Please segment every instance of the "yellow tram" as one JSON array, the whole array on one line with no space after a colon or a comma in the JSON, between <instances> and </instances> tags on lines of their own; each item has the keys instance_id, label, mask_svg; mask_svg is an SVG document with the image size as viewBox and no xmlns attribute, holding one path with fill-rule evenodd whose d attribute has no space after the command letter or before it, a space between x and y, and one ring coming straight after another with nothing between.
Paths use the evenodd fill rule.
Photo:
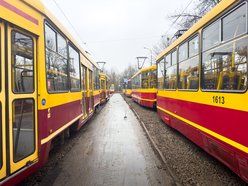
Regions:
<instances>
[{"instance_id":1,"label":"yellow tram","mask_svg":"<svg viewBox=\"0 0 248 186\"><path fill-rule=\"evenodd\" d=\"M156 108L156 97L157 93L156 84L157 82L156 77L157 79L156 72L156 66L149 66L151 67L144 68L137 72L131 79L132 89L132 93L131 95L133 100L141 105L152 108Z\"/></svg>"},{"instance_id":2,"label":"yellow tram","mask_svg":"<svg viewBox=\"0 0 248 186\"><path fill-rule=\"evenodd\" d=\"M248 140L246 131L248 130L246 119L248 115L248 107L246 103L248 99L247 86L247 54L248 50L247 19L247 1L231 0L226 1L222 1L213 9L159 55L157 59L157 66L158 70L157 79L158 83L157 106L158 113L164 122L175 128L209 153L221 161L248 183Z\"/></svg>"},{"instance_id":3,"label":"yellow tram","mask_svg":"<svg viewBox=\"0 0 248 186\"><path fill-rule=\"evenodd\" d=\"M98 66L92 60L60 23L52 15L43 5L39 0L0 0L0 36L1 50L0 99L1 119L0 134L0 185L14 185L39 168L47 161L49 153L53 140L58 137L62 137L72 131L79 129L89 118L93 113L95 106L101 102L95 98L101 93L94 89L94 85L99 83L99 79L93 77L99 70Z\"/></svg>"}]
</instances>

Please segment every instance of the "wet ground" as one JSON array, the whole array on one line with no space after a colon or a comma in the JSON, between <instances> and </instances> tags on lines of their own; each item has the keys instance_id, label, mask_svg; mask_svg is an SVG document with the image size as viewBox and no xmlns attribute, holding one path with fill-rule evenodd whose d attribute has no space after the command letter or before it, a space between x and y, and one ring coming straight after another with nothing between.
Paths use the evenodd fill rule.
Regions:
<instances>
[{"instance_id":1,"label":"wet ground","mask_svg":"<svg viewBox=\"0 0 248 186\"><path fill-rule=\"evenodd\" d=\"M126 103L119 94L115 94L96 117L90 123L68 153L63 156L63 161L59 162L48 175L42 179L39 185L52 185L56 186L69 185L85 185L89 186L94 185L134 186L138 185L142 186L151 185L176 185L169 172L154 152L144 132L135 116Z\"/></svg>"},{"instance_id":2,"label":"wet ground","mask_svg":"<svg viewBox=\"0 0 248 186\"><path fill-rule=\"evenodd\" d=\"M150 137L155 144L162 155L165 162L167 166L174 174L179 180L183 185L204 186L222 186L226 185L231 186L243 186L248 185L243 181L234 173L224 165L216 159L204 151L189 140L184 136L177 131L167 125L159 118L157 113L153 110L143 107L132 101L132 99L124 96L123 97L130 107L136 114L139 118L141 123L147 131Z\"/></svg>"}]
</instances>

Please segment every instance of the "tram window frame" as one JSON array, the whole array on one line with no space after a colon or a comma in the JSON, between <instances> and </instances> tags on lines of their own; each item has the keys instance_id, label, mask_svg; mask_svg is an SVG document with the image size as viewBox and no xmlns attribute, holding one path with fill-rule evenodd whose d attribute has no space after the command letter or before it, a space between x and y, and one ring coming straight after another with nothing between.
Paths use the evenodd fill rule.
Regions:
<instances>
[{"instance_id":1,"label":"tram window frame","mask_svg":"<svg viewBox=\"0 0 248 186\"><path fill-rule=\"evenodd\" d=\"M201 38L202 44L201 43L202 47L201 45L202 49L202 52L209 50L219 45L220 45L221 41L221 20L219 19L214 20L216 21L211 22L211 23L206 25L202 30ZM215 25L215 23L218 27L218 41L215 41L217 42L211 45L207 44L206 48L205 46L204 37L204 33L206 33L208 29Z\"/></svg>"},{"instance_id":2,"label":"tram window frame","mask_svg":"<svg viewBox=\"0 0 248 186\"><path fill-rule=\"evenodd\" d=\"M178 62L184 61L185 60L189 58L189 45L187 40L186 42L185 42L178 47Z\"/></svg>"},{"instance_id":3,"label":"tram window frame","mask_svg":"<svg viewBox=\"0 0 248 186\"><path fill-rule=\"evenodd\" d=\"M13 33L18 33L28 38L32 41L32 59L32 70L33 76L31 76L32 78L33 83L32 84L32 91L26 91L28 92L22 91L15 91L16 76L17 75L13 74L13 79L11 81L12 86L11 89L14 94L27 94L34 93L35 89L35 78L34 80L35 74L35 59L34 52L35 54L34 47L34 38L30 35L20 31L16 29L13 29L11 32L11 57L16 56L17 56L14 51L13 46L14 45L13 38ZM15 74L14 66L13 64L11 68ZM17 55L21 57L28 59L24 57L26 56ZM16 62L16 58L14 58L14 65ZM26 71L21 71L24 72ZM28 75L27 77L29 77ZM23 87L23 84L22 85Z\"/></svg>"},{"instance_id":4,"label":"tram window frame","mask_svg":"<svg viewBox=\"0 0 248 186\"><path fill-rule=\"evenodd\" d=\"M156 67L157 75L157 86L156 86L158 90L164 90L165 86L165 65L166 61L165 60L165 56L163 56L163 58L159 61L157 63L157 69ZM159 87L159 81L158 83L159 78L158 76L160 75L161 74L160 78L162 78L162 85L163 86ZM160 63L163 62L163 69L161 69L161 67ZM161 72L158 71L161 70Z\"/></svg>"},{"instance_id":5,"label":"tram window frame","mask_svg":"<svg viewBox=\"0 0 248 186\"><path fill-rule=\"evenodd\" d=\"M199 90L200 72L199 68L200 62L200 51L199 34L197 33L191 36L181 45L179 47L185 44L188 46L187 49L188 57L185 59L181 61L178 61L178 70L177 68L178 74L177 76L178 80L177 89L180 91L189 91L194 92ZM196 65L198 66L194 66L190 72L190 73L186 78L186 87L182 88L181 84L180 83L181 76L180 73L180 65L184 65L188 63L192 64L192 62L190 62L194 60L199 63ZM195 46L190 44L193 40L197 41L197 50L194 49L195 52L191 55L190 54L190 46ZM189 78L193 78L192 81L196 81L193 79L198 78L197 83L197 88L193 88L187 87L191 84L187 84L190 82ZM195 76L195 74L196 72L197 76Z\"/></svg>"},{"instance_id":6,"label":"tram window frame","mask_svg":"<svg viewBox=\"0 0 248 186\"><path fill-rule=\"evenodd\" d=\"M149 83L150 84L149 76L150 78L150 71L148 70L146 71L141 72L141 88L144 89L149 89L150 87Z\"/></svg>"},{"instance_id":7,"label":"tram window frame","mask_svg":"<svg viewBox=\"0 0 248 186\"><path fill-rule=\"evenodd\" d=\"M73 92L80 92L81 90L81 69L80 54L77 48L75 47L70 43L68 45L68 71L69 75L70 91ZM77 67L78 71L78 74L77 74L79 78L79 80L77 84L78 85L80 86L72 89L72 80L70 70L71 69L70 64L70 47L75 53L76 54L77 54L78 59L77 64L76 64L78 68ZM74 66L75 68L75 65Z\"/></svg>"},{"instance_id":8,"label":"tram window frame","mask_svg":"<svg viewBox=\"0 0 248 186\"><path fill-rule=\"evenodd\" d=\"M230 92L237 93L243 93L247 91L248 87L246 85L245 89L240 90L230 89L218 89L218 84L217 84L215 89L210 89L204 88L204 77L203 60L204 54L210 51L215 50L219 48L222 48L223 46L231 44L233 42L235 42L246 35L248 31L248 16L247 18L248 12L248 4L247 2L243 2L233 7L226 11L226 13L218 17L212 22L204 27L203 27L202 31L202 35L205 28L206 28L210 25L216 22L219 22L219 31L220 35L219 37L220 43L219 41L218 45L215 45L205 50L203 50L203 43L202 41L201 62L201 71L200 84L200 88L202 92L223 92L232 93ZM223 35L223 29L222 20L230 14L232 13L243 5L247 6L246 7L246 31L243 33L239 35L228 40L225 40L224 42L223 38L222 33ZM246 62L246 75L243 77L246 77L248 80L248 65ZM203 41L203 39L200 40ZM248 59L248 54L247 57ZM218 77L217 80L218 82Z\"/></svg>"},{"instance_id":9,"label":"tram window frame","mask_svg":"<svg viewBox=\"0 0 248 186\"><path fill-rule=\"evenodd\" d=\"M69 64L68 59L69 61L68 41L66 37L60 32L56 29L50 24L46 21L45 20L44 27L44 33L45 51L45 58L46 76L46 84L47 92L50 94L67 93L70 91L70 87L69 86L70 82L69 75ZM63 73L66 74L66 82L64 85L67 87L63 90L49 90L49 85L47 75L48 77L48 69L47 54L47 50L49 50L55 54L56 55L57 55L65 60L66 60L67 70ZM48 28L54 32L55 34L56 45L55 46L55 51L50 48L47 47L47 41L46 28ZM57 46L58 44L57 39L57 35L59 35L66 41L66 45L67 55L65 56L61 55L57 50L58 46ZM55 85L54 83L53 87Z\"/></svg>"},{"instance_id":10,"label":"tram window frame","mask_svg":"<svg viewBox=\"0 0 248 186\"><path fill-rule=\"evenodd\" d=\"M81 65L81 74L80 72L81 76L81 90L84 91L86 90L86 81L85 76L86 72L86 68L83 64L79 64Z\"/></svg>"},{"instance_id":11,"label":"tram window frame","mask_svg":"<svg viewBox=\"0 0 248 186\"><path fill-rule=\"evenodd\" d=\"M195 34L191 37L190 38L188 41L188 54L189 52L188 58L190 58L200 54L200 37L198 33L196 34ZM198 48L196 53L193 53L191 56L190 49L192 47L189 47L193 45L190 45L191 42L195 40L196 38L198 42Z\"/></svg>"},{"instance_id":12,"label":"tram window frame","mask_svg":"<svg viewBox=\"0 0 248 186\"><path fill-rule=\"evenodd\" d=\"M150 87L148 87L152 89L157 87L157 70L155 69L151 70L150 71Z\"/></svg>"},{"instance_id":13,"label":"tram window frame","mask_svg":"<svg viewBox=\"0 0 248 186\"><path fill-rule=\"evenodd\" d=\"M100 74L99 70L95 65L93 68L93 73L94 79L93 83L94 91L96 90L100 90L100 75L98 74Z\"/></svg>"},{"instance_id":14,"label":"tram window frame","mask_svg":"<svg viewBox=\"0 0 248 186\"><path fill-rule=\"evenodd\" d=\"M248 2L243 2L245 3L242 3L235 7L229 11L224 15L220 18L221 24L221 41L224 42L228 42L233 39L237 38L247 33L248 20L247 16L248 16L247 10L248 12L247 3ZM246 26L245 24L245 30L241 33L240 33L236 36L225 39L224 38L224 19L228 17L234 13L239 9L243 7L241 6L244 6L246 10L245 13L246 13L245 15L246 17L245 22Z\"/></svg>"},{"instance_id":15,"label":"tram window frame","mask_svg":"<svg viewBox=\"0 0 248 186\"><path fill-rule=\"evenodd\" d=\"M167 68L167 63L165 60L165 75L164 90L175 91L177 90L178 72L178 63L177 48L174 49L167 53L165 58L167 60L166 58L169 57L170 61L168 62L170 63ZM172 85L176 85L175 86L174 88L170 88L170 84L169 82L171 78L172 80L171 76L168 80L168 89L167 86L166 76L169 69L171 70L171 69L175 71L176 71L175 75L175 79L173 78L174 82L173 80ZM174 62L173 64L173 54L175 54L174 57L175 57ZM174 69L175 67L175 70Z\"/></svg>"}]
</instances>

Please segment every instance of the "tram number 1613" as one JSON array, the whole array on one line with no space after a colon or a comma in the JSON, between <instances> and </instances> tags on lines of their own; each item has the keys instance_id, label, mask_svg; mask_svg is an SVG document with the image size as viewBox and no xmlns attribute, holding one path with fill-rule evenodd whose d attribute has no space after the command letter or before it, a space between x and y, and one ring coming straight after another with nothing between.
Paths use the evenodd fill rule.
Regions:
<instances>
[{"instance_id":1,"label":"tram number 1613","mask_svg":"<svg viewBox=\"0 0 248 186\"><path fill-rule=\"evenodd\" d=\"M225 97L223 96L214 96L212 97L213 99L213 103L220 104L225 104Z\"/></svg>"}]
</instances>

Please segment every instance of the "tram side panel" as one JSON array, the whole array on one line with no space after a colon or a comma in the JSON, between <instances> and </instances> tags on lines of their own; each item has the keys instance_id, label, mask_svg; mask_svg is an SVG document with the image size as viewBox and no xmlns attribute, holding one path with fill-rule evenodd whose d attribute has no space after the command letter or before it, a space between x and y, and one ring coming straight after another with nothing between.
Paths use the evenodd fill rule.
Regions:
<instances>
[{"instance_id":1,"label":"tram side panel","mask_svg":"<svg viewBox=\"0 0 248 186\"><path fill-rule=\"evenodd\" d=\"M246 104L247 98L247 27L241 27L247 24L247 1L221 1L215 8L189 30L173 43L159 55L157 63L158 71L158 80L159 89L157 97L157 111L162 120L166 123L179 131L210 154L222 162L248 183L248 150L247 129L246 119L248 115L248 109ZM211 43L214 32L218 43ZM235 17L236 21L227 21L231 17ZM219 27L218 22L226 23ZM240 35L236 33L239 28ZM231 31L235 34L228 35ZM218 37L221 32L223 37ZM194 43L195 47L189 48ZM202 42L201 49L199 41Z\"/></svg>"}]
</instances>

